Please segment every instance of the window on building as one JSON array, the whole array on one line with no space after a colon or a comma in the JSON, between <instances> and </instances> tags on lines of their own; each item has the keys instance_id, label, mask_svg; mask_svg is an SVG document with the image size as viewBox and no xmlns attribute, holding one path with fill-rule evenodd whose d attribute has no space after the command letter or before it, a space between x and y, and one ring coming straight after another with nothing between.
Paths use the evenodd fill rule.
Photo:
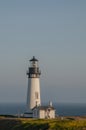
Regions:
<instances>
[{"instance_id":1,"label":"window on building","mask_svg":"<svg viewBox=\"0 0 86 130\"><path fill-rule=\"evenodd\" d=\"M38 92L35 92L35 98L38 99L39 97Z\"/></svg>"}]
</instances>

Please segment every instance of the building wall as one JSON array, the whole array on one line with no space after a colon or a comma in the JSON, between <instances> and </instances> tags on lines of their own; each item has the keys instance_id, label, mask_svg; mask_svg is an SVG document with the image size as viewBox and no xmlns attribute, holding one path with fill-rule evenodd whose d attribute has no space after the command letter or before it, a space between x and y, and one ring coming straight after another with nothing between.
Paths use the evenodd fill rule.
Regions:
<instances>
[{"instance_id":1,"label":"building wall","mask_svg":"<svg viewBox=\"0 0 86 130\"><path fill-rule=\"evenodd\" d=\"M44 110L40 110L39 113L39 118L43 119L48 118L55 118L55 110L50 110L49 114L48 111Z\"/></svg>"},{"instance_id":2,"label":"building wall","mask_svg":"<svg viewBox=\"0 0 86 130\"><path fill-rule=\"evenodd\" d=\"M55 110L51 110L49 116L50 114L50 118L55 118Z\"/></svg>"},{"instance_id":3,"label":"building wall","mask_svg":"<svg viewBox=\"0 0 86 130\"><path fill-rule=\"evenodd\" d=\"M27 100L27 104L28 110L33 108L37 105L41 105L40 92L40 83L39 78L29 78L28 81L28 87Z\"/></svg>"},{"instance_id":4,"label":"building wall","mask_svg":"<svg viewBox=\"0 0 86 130\"><path fill-rule=\"evenodd\" d=\"M33 118L39 118L39 110L38 109L34 109L33 112Z\"/></svg>"},{"instance_id":5,"label":"building wall","mask_svg":"<svg viewBox=\"0 0 86 130\"><path fill-rule=\"evenodd\" d=\"M44 110L43 110L39 110L39 118L41 119L45 119L45 115L46 117L45 112Z\"/></svg>"}]
</instances>

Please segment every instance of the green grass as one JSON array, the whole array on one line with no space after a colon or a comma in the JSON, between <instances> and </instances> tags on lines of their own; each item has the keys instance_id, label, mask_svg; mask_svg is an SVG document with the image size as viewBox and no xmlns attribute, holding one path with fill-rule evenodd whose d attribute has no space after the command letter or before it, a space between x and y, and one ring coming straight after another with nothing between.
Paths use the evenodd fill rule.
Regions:
<instances>
[{"instance_id":1,"label":"green grass","mask_svg":"<svg viewBox=\"0 0 86 130\"><path fill-rule=\"evenodd\" d=\"M3 130L86 130L86 118L81 118L77 119L79 118L68 117L64 117L64 118L62 121L61 118L53 119L33 119L17 118L5 118L1 117L0 120L0 129Z\"/></svg>"}]
</instances>

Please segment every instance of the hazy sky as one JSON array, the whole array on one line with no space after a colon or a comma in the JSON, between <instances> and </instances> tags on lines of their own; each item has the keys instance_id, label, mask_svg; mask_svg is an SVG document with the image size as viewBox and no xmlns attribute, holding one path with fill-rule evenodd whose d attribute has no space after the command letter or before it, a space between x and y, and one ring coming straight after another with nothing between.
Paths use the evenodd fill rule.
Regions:
<instances>
[{"instance_id":1,"label":"hazy sky","mask_svg":"<svg viewBox=\"0 0 86 130\"><path fill-rule=\"evenodd\" d=\"M13 0L0 0L0 102L26 102L27 90L28 79L26 75L26 71L29 65L29 60L34 56L39 59L40 68L42 72L41 79L41 92L42 102L51 100L55 102L86 102L86 0Z\"/></svg>"}]
</instances>

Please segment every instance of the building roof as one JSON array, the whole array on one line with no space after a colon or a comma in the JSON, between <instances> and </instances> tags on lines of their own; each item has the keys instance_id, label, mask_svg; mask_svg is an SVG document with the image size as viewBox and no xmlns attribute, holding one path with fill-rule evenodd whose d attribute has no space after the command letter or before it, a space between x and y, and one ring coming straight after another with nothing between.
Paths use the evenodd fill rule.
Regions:
<instances>
[{"instance_id":1,"label":"building roof","mask_svg":"<svg viewBox=\"0 0 86 130\"><path fill-rule=\"evenodd\" d=\"M38 61L35 57L34 55L33 58L29 61Z\"/></svg>"},{"instance_id":2,"label":"building roof","mask_svg":"<svg viewBox=\"0 0 86 130\"><path fill-rule=\"evenodd\" d=\"M55 110L55 108L51 106L37 106L32 109L34 110L36 108L40 110L45 110L50 109L51 110Z\"/></svg>"}]
</instances>

